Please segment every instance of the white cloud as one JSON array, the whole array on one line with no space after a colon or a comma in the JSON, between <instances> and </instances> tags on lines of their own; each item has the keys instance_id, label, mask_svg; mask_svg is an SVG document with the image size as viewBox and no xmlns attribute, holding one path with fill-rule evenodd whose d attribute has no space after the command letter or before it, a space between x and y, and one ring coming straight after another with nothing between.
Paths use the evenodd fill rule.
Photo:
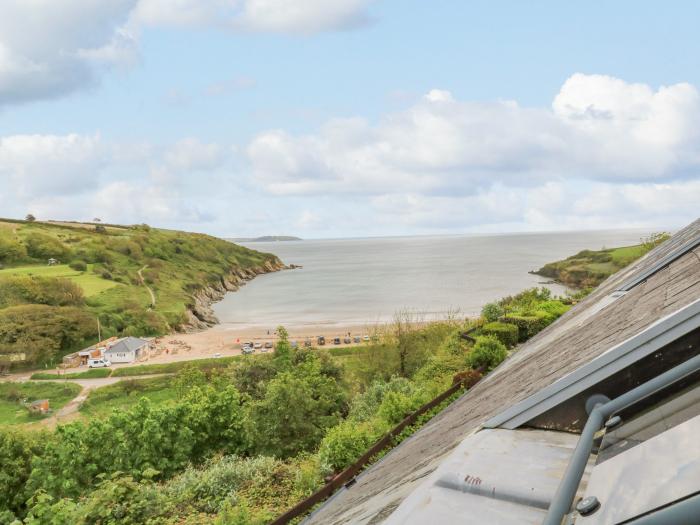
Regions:
<instances>
[{"instance_id":1,"label":"white cloud","mask_svg":"<svg viewBox=\"0 0 700 525\"><path fill-rule=\"evenodd\" d=\"M133 14L133 20L138 24L158 26L212 27L226 30L310 34L327 31L350 29L366 23L369 19L366 8L374 0L181 0L140 0Z\"/></svg>"},{"instance_id":2,"label":"white cloud","mask_svg":"<svg viewBox=\"0 0 700 525\"><path fill-rule=\"evenodd\" d=\"M664 181L698 176L700 165L700 142L696 125L700 120L700 97L696 88L687 84L677 84L654 91L649 86L627 83L610 77L576 74L566 81L553 103L553 108L524 108L511 101L487 103L459 102L448 91L432 90L420 101L403 111L387 115L374 125L362 119L331 120L314 135L292 135L282 130L262 132L249 144L248 153L255 176L270 192L278 194L307 194L332 192L374 194L379 195L398 191L429 194L472 194L479 189L499 183L511 186L534 186L549 181L574 178L607 181Z\"/></svg>"},{"instance_id":3,"label":"white cloud","mask_svg":"<svg viewBox=\"0 0 700 525\"><path fill-rule=\"evenodd\" d=\"M97 82L100 68L134 64L138 58L138 41L142 28L156 26L210 28L235 32L251 31L307 34L351 28L367 20L366 9L371 0L70 0L3 0L0 10L0 105L59 97L85 88ZM233 84L229 83L223 87L230 90Z\"/></svg>"},{"instance_id":4,"label":"white cloud","mask_svg":"<svg viewBox=\"0 0 700 525\"><path fill-rule=\"evenodd\" d=\"M172 146L166 151L164 156L165 164L172 170L183 172L209 171L221 166L226 157L225 151L220 145L213 143L203 143L197 139L190 137L179 141Z\"/></svg>"},{"instance_id":5,"label":"white cloud","mask_svg":"<svg viewBox=\"0 0 700 525\"><path fill-rule=\"evenodd\" d=\"M2 183L3 191L12 191L19 197L33 197L47 195L61 195L69 193L79 193L97 185L99 169L108 159L108 154L101 142L100 136L84 136L70 134L61 136L55 135L18 135L0 138L0 179Z\"/></svg>"},{"instance_id":6,"label":"white cloud","mask_svg":"<svg viewBox=\"0 0 700 525\"><path fill-rule=\"evenodd\" d=\"M234 25L255 31L297 33L315 33L323 31L349 29L365 24L369 20L366 9L371 0L245 0L240 19L234 21Z\"/></svg>"},{"instance_id":7,"label":"white cloud","mask_svg":"<svg viewBox=\"0 0 700 525\"><path fill-rule=\"evenodd\" d=\"M130 60L134 49L134 40L122 26L138 0L3 0L0 21L0 104L21 102L62 95L89 85L95 81L94 66Z\"/></svg>"}]
</instances>

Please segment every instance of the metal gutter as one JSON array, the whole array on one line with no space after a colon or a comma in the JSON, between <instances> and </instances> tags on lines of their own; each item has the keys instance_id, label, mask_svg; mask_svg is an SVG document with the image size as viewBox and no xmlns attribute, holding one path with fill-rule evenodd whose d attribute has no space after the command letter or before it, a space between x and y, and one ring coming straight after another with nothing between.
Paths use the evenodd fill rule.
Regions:
<instances>
[{"instance_id":1,"label":"metal gutter","mask_svg":"<svg viewBox=\"0 0 700 525\"><path fill-rule=\"evenodd\" d=\"M692 303L661 319L641 332L617 345L586 364L520 402L493 417L483 424L484 428L496 428L515 429L576 395L660 349L679 338L700 327L700 298Z\"/></svg>"},{"instance_id":2,"label":"metal gutter","mask_svg":"<svg viewBox=\"0 0 700 525\"><path fill-rule=\"evenodd\" d=\"M589 403L594 404L575 450L550 506L543 525L561 525L563 519L570 510L585 470L592 448L595 435L602 427L604 423L610 416L685 377L700 370L700 354L671 369L616 398L611 400L599 395L589 397ZM652 523L665 523L663 522L648 522Z\"/></svg>"}]
</instances>

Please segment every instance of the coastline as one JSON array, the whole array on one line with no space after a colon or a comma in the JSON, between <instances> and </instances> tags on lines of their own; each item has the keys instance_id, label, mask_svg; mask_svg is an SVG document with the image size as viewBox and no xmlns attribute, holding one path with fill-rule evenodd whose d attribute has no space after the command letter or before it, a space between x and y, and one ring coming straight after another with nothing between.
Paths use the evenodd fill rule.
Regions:
<instances>
[{"instance_id":1,"label":"coastline","mask_svg":"<svg viewBox=\"0 0 700 525\"><path fill-rule=\"evenodd\" d=\"M192 295L193 304L187 305L185 311L186 321L181 325L181 329L175 333L179 335L193 333L208 329L220 323L212 308L213 304L222 300L228 292L236 292L249 281L253 280L256 276L288 269L294 269L295 265L287 266L277 257L273 257L262 265L249 268L232 268L228 275L224 276L215 283L207 285L195 291Z\"/></svg>"}]
</instances>

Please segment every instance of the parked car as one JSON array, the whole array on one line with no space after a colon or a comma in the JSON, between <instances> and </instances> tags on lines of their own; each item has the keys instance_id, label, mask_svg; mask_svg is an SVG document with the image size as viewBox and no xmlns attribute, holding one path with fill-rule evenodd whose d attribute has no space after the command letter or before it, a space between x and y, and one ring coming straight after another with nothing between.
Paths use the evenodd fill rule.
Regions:
<instances>
[{"instance_id":1,"label":"parked car","mask_svg":"<svg viewBox=\"0 0 700 525\"><path fill-rule=\"evenodd\" d=\"M343 340L344 344L350 344L352 341L350 337L348 336L346 336Z\"/></svg>"},{"instance_id":2,"label":"parked car","mask_svg":"<svg viewBox=\"0 0 700 525\"><path fill-rule=\"evenodd\" d=\"M111 366L111 362L109 360L102 358L93 358L88 360L88 367L91 368L96 368L107 367Z\"/></svg>"},{"instance_id":3,"label":"parked car","mask_svg":"<svg viewBox=\"0 0 700 525\"><path fill-rule=\"evenodd\" d=\"M246 354L250 354L254 353L254 348L251 346L244 345L242 348L242 353L248 355Z\"/></svg>"},{"instance_id":4,"label":"parked car","mask_svg":"<svg viewBox=\"0 0 700 525\"><path fill-rule=\"evenodd\" d=\"M298 348L298 346L299 346L297 341L296 340L292 340L291 343L290 342L292 348Z\"/></svg>"},{"instance_id":5,"label":"parked car","mask_svg":"<svg viewBox=\"0 0 700 525\"><path fill-rule=\"evenodd\" d=\"M273 346L272 342L268 341L264 343L264 348L269 349L273 348Z\"/></svg>"},{"instance_id":6,"label":"parked car","mask_svg":"<svg viewBox=\"0 0 700 525\"><path fill-rule=\"evenodd\" d=\"M263 347L262 343L258 342L257 341L254 345L254 348L257 349L261 349Z\"/></svg>"},{"instance_id":7,"label":"parked car","mask_svg":"<svg viewBox=\"0 0 700 525\"><path fill-rule=\"evenodd\" d=\"M216 358L221 358L222 356L222 354L220 353L215 353L213 357Z\"/></svg>"},{"instance_id":8,"label":"parked car","mask_svg":"<svg viewBox=\"0 0 700 525\"><path fill-rule=\"evenodd\" d=\"M319 336L317 339L317 343L320 347L321 346L325 345L325 337L323 336Z\"/></svg>"},{"instance_id":9,"label":"parked car","mask_svg":"<svg viewBox=\"0 0 700 525\"><path fill-rule=\"evenodd\" d=\"M333 342L335 345L339 345L341 343L341 339L339 337L335 337L337 338L334 338Z\"/></svg>"},{"instance_id":10,"label":"parked car","mask_svg":"<svg viewBox=\"0 0 700 525\"><path fill-rule=\"evenodd\" d=\"M368 335L364 335L363 337L363 341L367 342L370 341L370 337Z\"/></svg>"},{"instance_id":11,"label":"parked car","mask_svg":"<svg viewBox=\"0 0 700 525\"><path fill-rule=\"evenodd\" d=\"M362 340L360 336L354 336L353 341L355 343L361 343L361 339Z\"/></svg>"}]
</instances>

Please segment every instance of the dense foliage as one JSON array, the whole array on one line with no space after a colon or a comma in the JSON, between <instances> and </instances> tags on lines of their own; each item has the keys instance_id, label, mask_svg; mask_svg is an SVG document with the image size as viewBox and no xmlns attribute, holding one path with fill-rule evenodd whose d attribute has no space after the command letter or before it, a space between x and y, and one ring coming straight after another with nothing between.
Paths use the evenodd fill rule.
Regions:
<instances>
[{"instance_id":1,"label":"dense foliage","mask_svg":"<svg viewBox=\"0 0 700 525\"><path fill-rule=\"evenodd\" d=\"M141 380L156 388L166 388L172 393L160 403L136 380L129 380L94 391L84 409L91 419L69 423L41 435L15 431L0 431L0 459L2 463L0 521L16 517L29 524L178 523L264 523L319 487L325 478L349 466L389 429L450 386L454 376L487 373L509 355L503 337L512 343L520 328L506 320L511 316L541 314L550 323L568 307L543 289L533 289L498 302L502 321L477 320L416 323L399 314L394 324L354 352L332 357L327 351L291 347L282 328L274 354L251 356L230 362L227 369L183 365L173 378ZM127 406L120 409L100 413L99 407ZM111 405L116 398L129 400L127 405Z\"/></svg>"}]
</instances>

